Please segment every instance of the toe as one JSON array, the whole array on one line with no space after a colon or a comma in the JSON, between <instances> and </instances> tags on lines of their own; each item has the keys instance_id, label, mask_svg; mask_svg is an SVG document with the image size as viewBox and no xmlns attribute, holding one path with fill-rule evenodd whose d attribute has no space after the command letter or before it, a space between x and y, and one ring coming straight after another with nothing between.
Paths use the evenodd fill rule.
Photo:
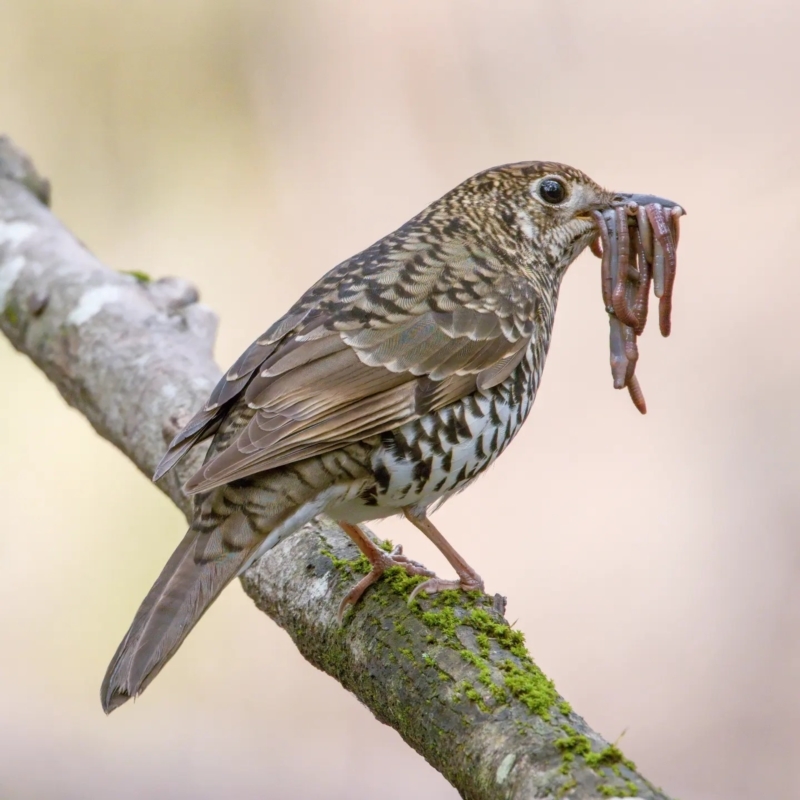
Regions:
<instances>
[{"instance_id":1,"label":"toe","mask_svg":"<svg viewBox=\"0 0 800 800\"><path fill-rule=\"evenodd\" d=\"M337 614L338 623L341 625L348 608L357 604L366 590L379 579L386 570L392 567L399 566L408 574L414 576L424 576L431 579L422 584L422 587L432 582L438 581L434 573L420 564L397 553L383 553L374 561L372 570L354 586L350 590L341 601Z\"/></svg>"},{"instance_id":2,"label":"toe","mask_svg":"<svg viewBox=\"0 0 800 800\"><path fill-rule=\"evenodd\" d=\"M434 577L416 586L409 596L408 601L410 605L414 600L422 591L430 595L447 590L460 589L464 591L484 591L484 585L482 580L478 575L468 580L446 580Z\"/></svg>"},{"instance_id":3,"label":"toe","mask_svg":"<svg viewBox=\"0 0 800 800\"><path fill-rule=\"evenodd\" d=\"M340 625L342 624L345 614L350 606L355 606L361 598L367 588L377 581L382 574L382 570L374 569L354 586L350 590L341 601L337 614L337 618Z\"/></svg>"},{"instance_id":4,"label":"toe","mask_svg":"<svg viewBox=\"0 0 800 800\"><path fill-rule=\"evenodd\" d=\"M413 603L417 596L424 591L427 594L434 594L445 589L458 588L458 581L446 581L435 577L417 585L410 594L408 600L409 604Z\"/></svg>"}]
</instances>

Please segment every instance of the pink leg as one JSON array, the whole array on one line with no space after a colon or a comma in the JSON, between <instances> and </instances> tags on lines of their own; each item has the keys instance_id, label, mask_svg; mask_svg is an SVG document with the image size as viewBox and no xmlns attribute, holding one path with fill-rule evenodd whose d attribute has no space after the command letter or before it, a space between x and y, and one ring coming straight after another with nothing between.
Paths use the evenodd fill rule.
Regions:
<instances>
[{"instance_id":1,"label":"pink leg","mask_svg":"<svg viewBox=\"0 0 800 800\"><path fill-rule=\"evenodd\" d=\"M443 554L459 576L459 580L444 580L434 576L429 580L416 586L409 598L409 602L413 601L417 594L423 591L429 594L433 594L446 589L462 589L466 591L478 590L484 591L484 584L482 578L466 562L429 520L424 512L413 511L409 508L405 508L403 512L407 519L428 537Z\"/></svg>"},{"instance_id":2,"label":"pink leg","mask_svg":"<svg viewBox=\"0 0 800 800\"><path fill-rule=\"evenodd\" d=\"M357 603L367 588L373 584L391 567L400 566L410 575L421 575L435 578L435 574L419 564L402 555L402 548L398 545L390 554L383 550L374 543L371 538L364 533L359 526L339 521L340 526L349 536L372 565L371 571L354 586L342 600L337 615L340 625L348 607Z\"/></svg>"}]
</instances>

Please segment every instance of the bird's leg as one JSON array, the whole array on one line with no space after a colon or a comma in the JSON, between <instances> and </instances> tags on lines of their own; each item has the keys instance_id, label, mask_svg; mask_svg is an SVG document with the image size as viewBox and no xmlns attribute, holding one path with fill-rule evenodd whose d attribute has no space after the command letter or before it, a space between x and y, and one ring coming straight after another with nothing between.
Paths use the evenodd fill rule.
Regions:
<instances>
[{"instance_id":1,"label":"bird's leg","mask_svg":"<svg viewBox=\"0 0 800 800\"><path fill-rule=\"evenodd\" d=\"M446 580L433 576L427 581L416 586L409 597L409 603L413 601L417 594L423 591L429 594L433 594L446 589L461 589L465 591L484 590L484 584L482 578L467 563L430 521L424 511L416 511L406 507L403 511L406 518L429 538L443 554L459 576L457 580Z\"/></svg>"},{"instance_id":2,"label":"bird's leg","mask_svg":"<svg viewBox=\"0 0 800 800\"><path fill-rule=\"evenodd\" d=\"M357 603L367 588L373 584L391 567L400 566L410 575L419 575L426 576L436 579L434 573L403 555L401 545L397 545L390 553L383 550L357 525L339 521L338 524L353 541L370 563L372 567L371 571L354 586L343 599L340 604L337 617L340 624L348 607Z\"/></svg>"}]
</instances>

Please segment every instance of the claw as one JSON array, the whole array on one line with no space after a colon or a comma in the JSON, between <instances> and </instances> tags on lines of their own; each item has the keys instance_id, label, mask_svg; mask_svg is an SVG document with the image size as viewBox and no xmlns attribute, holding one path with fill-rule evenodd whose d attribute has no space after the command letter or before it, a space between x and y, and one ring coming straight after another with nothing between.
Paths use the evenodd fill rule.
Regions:
<instances>
[{"instance_id":1,"label":"claw","mask_svg":"<svg viewBox=\"0 0 800 800\"><path fill-rule=\"evenodd\" d=\"M449 589L461 589L464 591L484 591L484 581L476 574L474 578L449 580L439 578L435 576L424 582L416 586L409 596L408 600L409 606L413 603L419 593L424 591L427 594L431 595Z\"/></svg>"},{"instance_id":2,"label":"claw","mask_svg":"<svg viewBox=\"0 0 800 800\"><path fill-rule=\"evenodd\" d=\"M357 604L366 590L380 579L387 570L398 565L410 575L420 575L436 579L435 573L429 570L422 565L402 555L402 546L398 545L389 553L381 551L367 556L372 564L372 570L354 586L350 590L341 601L337 615L337 619L340 625L348 608Z\"/></svg>"}]
</instances>

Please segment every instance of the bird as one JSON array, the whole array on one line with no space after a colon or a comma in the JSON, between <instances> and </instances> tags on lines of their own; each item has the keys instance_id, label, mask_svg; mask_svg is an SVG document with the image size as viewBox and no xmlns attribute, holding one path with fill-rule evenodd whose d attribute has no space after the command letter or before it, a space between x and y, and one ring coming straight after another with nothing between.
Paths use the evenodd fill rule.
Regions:
<instances>
[{"instance_id":1,"label":"bird","mask_svg":"<svg viewBox=\"0 0 800 800\"><path fill-rule=\"evenodd\" d=\"M107 714L146 689L221 591L258 558L322 512L338 522L368 560L372 570L349 591L340 605L339 619L387 569L397 566L427 579L415 588L415 595L448 589L483 590L483 580L428 519L435 508L474 481L505 450L531 411L549 347L560 286L568 267L598 235L593 213L624 204L630 195L609 192L579 170L556 162L534 161L497 166L470 177L391 233L329 271L245 351L221 379L205 404L172 441L153 478L158 481L198 443L212 439L203 464L184 486L194 499L191 526L144 600L108 668L101 689L101 705ZM458 576L453 580L441 579L396 549L386 553L363 529L360 523L402 514L441 550Z\"/></svg>"}]
</instances>

